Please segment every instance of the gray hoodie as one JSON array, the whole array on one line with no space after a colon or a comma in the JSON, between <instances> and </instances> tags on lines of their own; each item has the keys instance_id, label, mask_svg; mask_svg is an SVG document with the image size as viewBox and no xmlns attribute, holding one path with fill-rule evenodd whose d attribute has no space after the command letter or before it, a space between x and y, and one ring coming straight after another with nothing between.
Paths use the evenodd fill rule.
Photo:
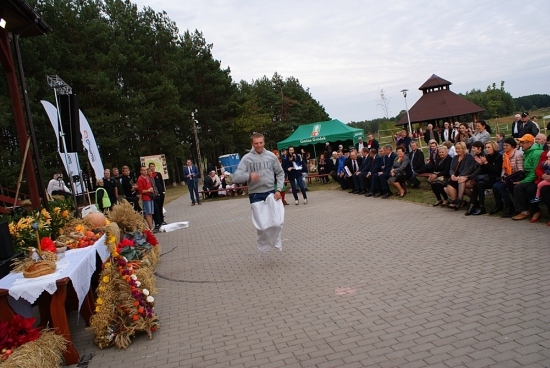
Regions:
<instances>
[{"instance_id":1,"label":"gray hoodie","mask_svg":"<svg viewBox=\"0 0 550 368\"><path fill-rule=\"evenodd\" d=\"M263 193L275 190L282 190L284 183L284 172L276 155L264 148L263 152L260 154L256 152L254 148L243 157L233 175L233 182L238 183L242 183L246 182L248 186L248 194L259 193ZM260 179L254 183L250 182L250 175L253 171L260 175ZM275 175L277 181L275 186Z\"/></svg>"}]
</instances>

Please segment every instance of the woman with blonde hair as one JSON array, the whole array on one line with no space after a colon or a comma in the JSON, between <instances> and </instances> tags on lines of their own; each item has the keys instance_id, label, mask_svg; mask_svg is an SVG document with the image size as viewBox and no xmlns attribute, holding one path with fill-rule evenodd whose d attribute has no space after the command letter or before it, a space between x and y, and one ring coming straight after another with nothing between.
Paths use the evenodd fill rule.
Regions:
<instances>
[{"instance_id":1,"label":"woman with blonde hair","mask_svg":"<svg viewBox=\"0 0 550 368\"><path fill-rule=\"evenodd\" d=\"M464 205L463 196L468 179L468 175L470 174L475 163L474 157L469 154L465 142L459 142L455 144L455 148L457 155L451 160L451 167L449 171L450 178L447 184L447 192L451 200L450 208L454 208L456 210Z\"/></svg>"},{"instance_id":2,"label":"woman with blonde hair","mask_svg":"<svg viewBox=\"0 0 550 368\"><path fill-rule=\"evenodd\" d=\"M448 196L445 190L448 181L450 176L449 171L450 171L451 163L452 159L448 153L448 150L446 146L439 146L438 152L440 159L438 165L434 166L433 171L430 175L428 179L431 186L432 191L436 197L437 201L433 204L434 208L440 205L445 207L448 203Z\"/></svg>"}]
</instances>

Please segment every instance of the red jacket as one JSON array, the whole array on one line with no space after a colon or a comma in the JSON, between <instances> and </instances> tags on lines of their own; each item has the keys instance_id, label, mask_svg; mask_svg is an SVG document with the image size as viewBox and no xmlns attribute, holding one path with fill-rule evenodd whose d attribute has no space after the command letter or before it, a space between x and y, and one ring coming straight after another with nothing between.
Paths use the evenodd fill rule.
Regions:
<instances>
[{"instance_id":1,"label":"red jacket","mask_svg":"<svg viewBox=\"0 0 550 368\"><path fill-rule=\"evenodd\" d=\"M142 200L147 201L151 201L152 199L152 192L147 191L152 188L148 177L139 176L137 180L138 191L142 196Z\"/></svg>"}]
</instances>

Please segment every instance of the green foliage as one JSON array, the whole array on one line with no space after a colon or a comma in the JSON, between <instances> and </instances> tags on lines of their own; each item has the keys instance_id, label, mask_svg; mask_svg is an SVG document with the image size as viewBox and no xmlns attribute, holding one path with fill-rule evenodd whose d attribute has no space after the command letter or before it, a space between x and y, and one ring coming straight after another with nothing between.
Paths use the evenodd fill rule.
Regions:
<instances>
[{"instance_id":1,"label":"green foliage","mask_svg":"<svg viewBox=\"0 0 550 368\"><path fill-rule=\"evenodd\" d=\"M240 106L238 118L236 122L233 137L239 136L242 149L250 147L249 135L255 131L264 134L267 149L276 149L276 143L288 137L298 126L314 122L331 120L322 105L311 97L310 91L302 87L298 79L291 77L285 79L275 72L271 80L265 76L250 83L243 81L238 85Z\"/></svg>"},{"instance_id":2,"label":"green foliage","mask_svg":"<svg viewBox=\"0 0 550 368\"><path fill-rule=\"evenodd\" d=\"M497 88L495 83L487 87L485 91L482 91L478 89L473 89L462 96L484 109L486 110L480 114L480 118L486 120L511 114L515 109L515 105L512 97L504 88L504 81L501 81L499 89Z\"/></svg>"},{"instance_id":3,"label":"green foliage","mask_svg":"<svg viewBox=\"0 0 550 368\"><path fill-rule=\"evenodd\" d=\"M379 118L371 120L367 120L358 122L350 122L349 124L351 127L364 129L365 134L375 133L383 128L387 129L391 129L391 128L395 129L395 122L399 120L397 118Z\"/></svg>"},{"instance_id":4,"label":"green foliage","mask_svg":"<svg viewBox=\"0 0 550 368\"><path fill-rule=\"evenodd\" d=\"M546 94L534 94L532 95L524 96L513 99L515 106L515 111L534 110L545 107L550 107L550 95Z\"/></svg>"},{"instance_id":5,"label":"green foliage","mask_svg":"<svg viewBox=\"0 0 550 368\"><path fill-rule=\"evenodd\" d=\"M250 146L249 136L252 131L264 131L269 148L292 132L298 125L330 119L324 109L294 77L284 79L276 73L271 79L264 77L250 83L234 83L229 68L221 69L221 63L212 56L213 47L198 30L181 33L165 12L156 12L148 7L140 9L128 0L29 0L30 4L48 23L54 31L46 36L21 39L22 56L35 127L43 169L48 174L62 165L57 152L57 143L50 123L39 100L54 102L54 95L47 85L45 76L57 74L70 85L79 98L79 106L86 116L95 135L105 167L128 165L136 171L141 155L166 154L168 168L179 177L179 169L187 157L195 157L196 150L190 111L199 110L195 116L202 155L207 161L217 163L217 157L225 153L242 152ZM4 163L0 169L1 184L13 188L21 165L21 158L6 83L0 83L0 150ZM80 155L84 171L89 171L86 156Z\"/></svg>"}]
</instances>

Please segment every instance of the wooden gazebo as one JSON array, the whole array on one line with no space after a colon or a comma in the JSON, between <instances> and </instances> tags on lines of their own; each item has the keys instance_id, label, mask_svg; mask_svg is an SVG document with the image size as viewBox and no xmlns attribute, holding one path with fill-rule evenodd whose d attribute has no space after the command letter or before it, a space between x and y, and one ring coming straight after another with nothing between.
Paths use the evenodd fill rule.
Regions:
<instances>
[{"instance_id":1,"label":"wooden gazebo","mask_svg":"<svg viewBox=\"0 0 550 368\"><path fill-rule=\"evenodd\" d=\"M450 91L449 87L452 83L434 74L419 88L423 93L422 97L409 109L410 124L419 123L433 124L435 126L442 125L441 123L447 121L451 122L458 121L460 116L467 115L472 115L472 121L477 120L478 116L484 109L464 98ZM404 115L396 125L401 126L408 124L407 115Z\"/></svg>"},{"instance_id":2,"label":"wooden gazebo","mask_svg":"<svg viewBox=\"0 0 550 368\"><path fill-rule=\"evenodd\" d=\"M21 157L27 157L23 165L31 202L33 207L39 207L45 196L43 176L40 169L37 145L28 99L19 47L19 37L40 36L52 30L31 7L24 0L1 0L0 5L0 60L6 77L17 133L17 137L20 147ZM1 198L4 202L17 205L18 198L5 198ZM29 137L31 149L29 155L25 154ZM25 121L25 112L27 117L28 127ZM21 78L18 84L17 74ZM33 161L37 162L36 169Z\"/></svg>"}]
</instances>

